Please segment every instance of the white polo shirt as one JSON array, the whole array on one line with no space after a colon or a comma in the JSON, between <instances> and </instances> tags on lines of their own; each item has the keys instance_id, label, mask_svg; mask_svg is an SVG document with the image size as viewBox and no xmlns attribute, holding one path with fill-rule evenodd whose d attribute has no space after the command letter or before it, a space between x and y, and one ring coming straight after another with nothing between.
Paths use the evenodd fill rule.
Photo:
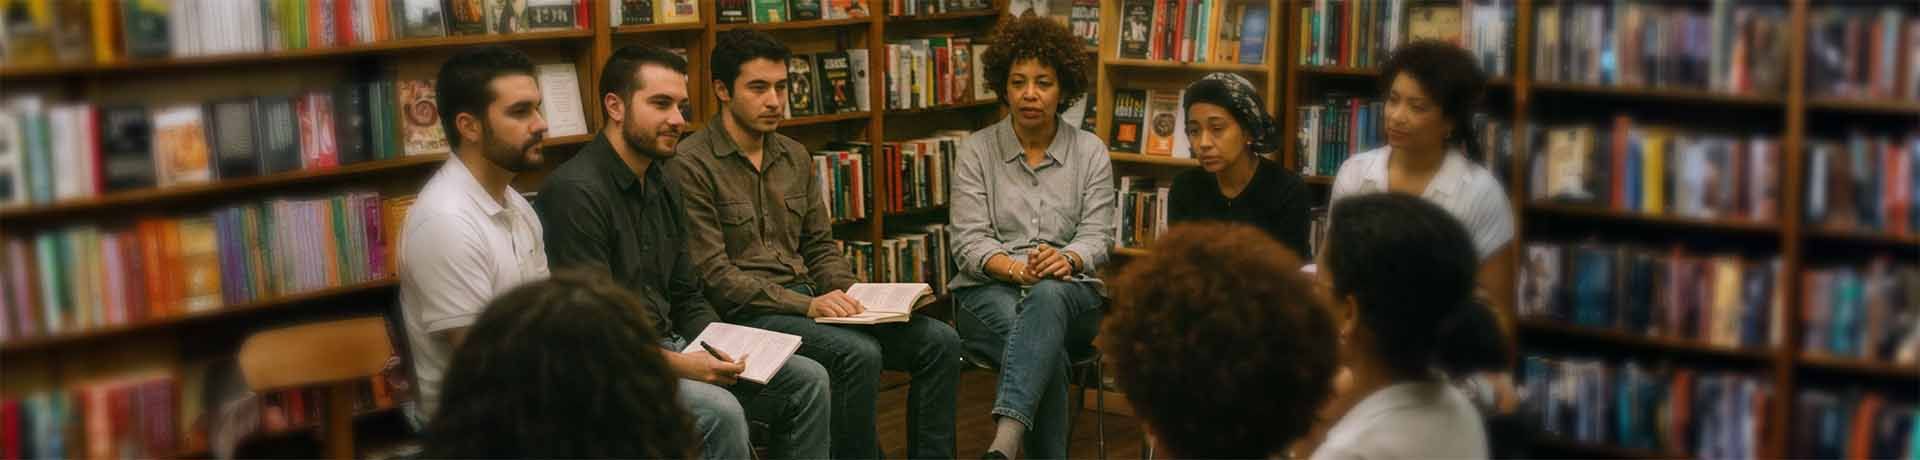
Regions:
<instances>
[{"instance_id":1,"label":"white polo shirt","mask_svg":"<svg viewBox=\"0 0 1920 460\"><path fill-rule=\"evenodd\" d=\"M1440 169L1430 181L1421 197L1440 206L1464 224L1473 240L1478 257L1483 261L1515 237L1514 215L1507 195L1497 178L1483 166L1475 164L1457 150L1449 150ZM1348 196L1388 192L1388 162L1392 147L1381 147L1350 157L1340 168L1331 192L1331 202L1335 203Z\"/></svg>"},{"instance_id":2,"label":"white polo shirt","mask_svg":"<svg viewBox=\"0 0 1920 460\"><path fill-rule=\"evenodd\" d=\"M549 273L541 226L530 204L510 187L504 192L505 206L491 197L457 158L450 158L423 188L408 212L401 231L399 265L400 299L419 395L415 418L425 422L437 409L440 386L454 350L443 332L470 326L493 297L525 282L544 279Z\"/></svg>"},{"instance_id":3,"label":"white polo shirt","mask_svg":"<svg viewBox=\"0 0 1920 460\"><path fill-rule=\"evenodd\" d=\"M1329 429L1324 441L1311 455L1311 460L1388 459L1484 459L1489 457L1486 435L1481 417L1464 395L1449 385L1439 382L1399 383L1376 391L1352 408Z\"/></svg>"}]
</instances>

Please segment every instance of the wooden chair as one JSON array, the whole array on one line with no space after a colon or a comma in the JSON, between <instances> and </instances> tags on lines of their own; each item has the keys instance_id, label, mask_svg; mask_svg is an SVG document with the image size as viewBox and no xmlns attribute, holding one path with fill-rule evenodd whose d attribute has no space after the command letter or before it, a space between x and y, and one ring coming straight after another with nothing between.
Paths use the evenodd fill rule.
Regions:
<instances>
[{"instance_id":1,"label":"wooden chair","mask_svg":"<svg viewBox=\"0 0 1920 460\"><path fill-rule=\"evenodd\" d=\"M322 434L327 458L348 459L355 457L352 408L356 385L381 371L394 351L385 318L375 316L320 323L307 324L255 333L243 343L238 354L239 368L249 387L257 391L326 384L329 391L326 401L325 424Z\"/></svg>"}]
</instances>

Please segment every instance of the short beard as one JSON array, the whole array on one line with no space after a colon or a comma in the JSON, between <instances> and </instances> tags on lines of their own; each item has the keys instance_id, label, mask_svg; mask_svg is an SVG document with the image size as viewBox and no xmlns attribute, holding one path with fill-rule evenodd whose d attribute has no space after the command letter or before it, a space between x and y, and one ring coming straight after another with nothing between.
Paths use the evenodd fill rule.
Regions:
<instances>
[{"instance_id":1,"label":"short beard","mask_svg":"<svg viewBox=\"0 0 1920 460\"><path fill-rule=\"evenodd\" d=\"M665 150L658 149L658 137L661 133L657 131L649 132L636 132L643 129L639 124L637 115L630 110L626 117L627 122L619 131L629 148L652 160L662 160L671 158L677 153L670 148Z\"/></svg>"},{"instance_id":2,"label":"short beard","mask_svg":"<svg viewBox=\"0 0 1920 460\"><path fill-rule=\"evenodd\" d=\"M530 158L526 151L537 147L544 139L544 134L535 134L525 145L515 146L496 140L491 124L483 124L483 156L488 160L504 170L514 173L523 173L538 169L541 161Z\"/></svg>"}]
</instances>

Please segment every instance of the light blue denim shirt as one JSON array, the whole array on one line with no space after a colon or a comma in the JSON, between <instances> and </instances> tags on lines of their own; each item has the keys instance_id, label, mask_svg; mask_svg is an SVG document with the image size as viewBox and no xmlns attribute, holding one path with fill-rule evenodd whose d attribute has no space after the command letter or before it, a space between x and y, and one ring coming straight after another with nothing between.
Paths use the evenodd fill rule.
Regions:
<instances>
[{"instance_id":1,"label":"light blue denim shirt","mask_svg":"<svg viewBox=\"0 0 1920 460\"><path fill-rule=\"evenodd\" d=\"M997 254L1006 254L1023 264L1028 251L1042 242L1080 255L1084 265L1074 277L1079 281L1100 284L1092 275L1107 261L1112 245L1116 198L1107 146L1095 135L1072 127L1063 120L1046 152L1046 159L1039 166L1028 166L1009 117L968 136L960 145L952 174L950 226L954 256L960 271L948 285L955 289L998 282L984 273L985 262Z\"/></svg>"}]
</instances>

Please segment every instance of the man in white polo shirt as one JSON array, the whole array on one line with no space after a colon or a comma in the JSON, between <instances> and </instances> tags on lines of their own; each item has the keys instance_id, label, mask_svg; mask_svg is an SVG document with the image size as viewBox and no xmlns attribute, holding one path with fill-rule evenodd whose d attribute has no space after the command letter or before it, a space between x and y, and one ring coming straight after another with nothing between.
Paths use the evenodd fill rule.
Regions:
<instances>
[{"instance_id":1,"label":"man in white polo shirt","mask_svg":"<svg viewBox=\"0 0 1920 460\"><path fill-rule=\"evenodd\" d=\"M507 47L487 46L464 51L445 62L437 74L437 104L453 154L421 190L402 227L399 262L400 300L419 393L412 417L423 426L435 413L446 366L480 311L494 296L522 283L546 278L548 271L541 226L530 204L508 185L516 174L537 168L543 160L539 149L548 128L541 112L541 94L534 78L535 67L524 54Z\"/></svg>"}]
</instances>

